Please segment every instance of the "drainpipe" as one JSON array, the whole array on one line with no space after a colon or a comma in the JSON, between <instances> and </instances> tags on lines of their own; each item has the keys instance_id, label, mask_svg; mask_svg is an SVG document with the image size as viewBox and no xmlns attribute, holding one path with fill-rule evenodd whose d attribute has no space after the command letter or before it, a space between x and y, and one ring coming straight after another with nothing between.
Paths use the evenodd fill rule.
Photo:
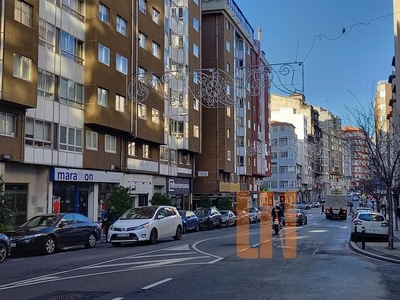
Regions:
<instances>
[{"instance_id":1,"label":"drainpipe","mask_svg":"<svg viewBox=\"0 0 400 300\"><path fill-rule=\"evenodd\" d=\"M4 56L4 48L5 22L5 0L2 0L1 4L2 10L1 9L0 24L0 101L2 98L3 76Z\"/></svg>"},{"instance_id":2,"label":"drainpipe","mask_svg":"<svg viewBox=\"0 0 400 300\"><path fill-rule=\"evenodd\" d=\"M134 78L134 74L137 74L138 64L138 40L137 42L138 34L139 17L138 16L139 12L138 7L138 3L132 0L131 13L131 24L132 22L131 31L132 29L131 36L131 71L130 82L127 83L127 87L133 83ZM130 119L130 134L134 134L135 139L137 136L137 113L134 122L133 110L133 103L131 104ZM132 99L129 99L136 104L136 113L138 108L137 102ZM137 82L135 88L135 96L137 100ZM133 130L134 123L135 121L135 133ZM135 50L135 55L134 53Z\"/></svg>"}]
</instances>

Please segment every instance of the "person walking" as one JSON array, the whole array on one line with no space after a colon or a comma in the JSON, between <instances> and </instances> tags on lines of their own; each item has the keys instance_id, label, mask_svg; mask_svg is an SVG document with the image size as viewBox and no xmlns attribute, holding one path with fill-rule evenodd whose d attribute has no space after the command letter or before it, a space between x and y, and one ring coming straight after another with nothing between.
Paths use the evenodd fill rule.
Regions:
<instances>
[{"instance_id":1,"label":"person walking","mask_svg":"<svg viewBox=\"0 0 400 300\"><path fill-rule=\"evenodd\" d=\"M396 215L399 220L400 220L400 204L396 209Z\"/></svg>"},{"instance_id":2,"label":"person walking","mask_svg":"<svg viewBox=\"0 0 400 300\"><path fill-rule=\"evenodd\" d=\"M324 212L324 205L322 202L321 207L321 216Z\"/></svg>"},{"instance_id":3,"label":"person walking","mask_svg":"<svg viewBox=\"0 0 400 300\"><path fill-rule=\"evenodd\" d=\"M103 212L102 217L102 226L103 232L105 235L107 243L108 241L108 234L109 228L117 219L116 211L114 206L111 206Z\"/></svg>"}]
</instances>

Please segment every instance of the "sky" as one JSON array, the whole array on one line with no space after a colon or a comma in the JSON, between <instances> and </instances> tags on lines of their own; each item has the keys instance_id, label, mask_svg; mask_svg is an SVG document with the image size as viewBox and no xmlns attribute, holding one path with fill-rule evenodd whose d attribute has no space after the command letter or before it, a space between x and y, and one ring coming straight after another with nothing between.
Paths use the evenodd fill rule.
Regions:
<instances>
[{"instance_id":1,"label":"sky","mask_svg":"<svg viewBox=\"0 0 400 300\"><path fill-rule=\"evenodd\" d=\"M342 118L344 126L347 107L357 107L356 101L368 104L373 100L377 82L381 80L387 80L393 69L391 64L394 53L393 0L234 0L238 5L255 32L254 37L257 38L257 28L261 28L261 48L265 53L268 61L275 69L283 63L298 62L303 62L304 72L304 93L307 103L316 106L321 106ZM283 94L272 87L270 92ZM346 34L341 34L344 27ZM297 77L302 72L296 72ZM301 77L296 82L301 83Z\"/></svg>"}]
</instances>

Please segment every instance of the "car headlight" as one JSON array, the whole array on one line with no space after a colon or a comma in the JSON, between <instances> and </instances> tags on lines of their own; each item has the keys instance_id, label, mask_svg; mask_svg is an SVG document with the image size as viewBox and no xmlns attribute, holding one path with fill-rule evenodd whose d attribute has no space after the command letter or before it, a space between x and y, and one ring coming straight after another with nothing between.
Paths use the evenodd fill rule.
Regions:
<instances>
[{"instance_id":1,"label":"car headlight","mask_svg":"<svg viewBox=\"0 0 400 300\"><path fill-rule=\"evenodd\" d=\"M32 235L26 235L21 237L20 240L34 239L36 237L40 236L40 234L36 234Z\"/></svg>"},{"instance_id":2,"label":"car headlight","mask_svg":"<svg viewBox=\"0 0 400 300\"><path fill-rule=\"evenodd\" d=\"M146 228L148 228L150 224L147 222L147 223L140 225L134 228L134 230L138 230Z\"/></svg>"},{"instance_id":3,"label":"car headlight","mask_svg":"<svg viewBox=\"0 0 400 300\"><path fill-rule=\"evenodd\" d=\"M109 230L115 231L114 225L111 225L109 228Z\"/></svg>"}]
</instances>

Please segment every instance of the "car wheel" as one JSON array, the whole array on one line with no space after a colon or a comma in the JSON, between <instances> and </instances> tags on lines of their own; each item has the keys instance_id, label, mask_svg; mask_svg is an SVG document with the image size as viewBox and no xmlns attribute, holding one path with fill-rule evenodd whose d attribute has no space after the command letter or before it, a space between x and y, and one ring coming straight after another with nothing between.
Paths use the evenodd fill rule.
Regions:
<instances>
[{"instance_id":1,"label":"car wheel","mask_svg":"<svg viewBox=\"0 0 400 300\"><path fill-rule=\"evenodd\" d=\"M121 243L119 242L111 242L112 246L117 247L121 245Z\"/></svg>"},{"instance_id":2,"label":"car wheel","mask_svg":"<svg viewBox=\"0 0 400 300\"><path fill-rule=\"evenodd\" d=\"M187 232L187 226L185 223L183 226L183 234L186 234Z\"/></svg>"},{"instance_id":3,"label":"car wheel","mask_svg":"<svg viewBox=\"0 0 400 300\"><path fill-rule=\"evenodd\" d=\"M307 225L308 221L308 219L305 219L305 221L304 225Z\"/></svg>"},{"instance_id":4,"label":"car wheel","mask_svg":"<svg viewBox=\"0 0 400 300\"><path fill-rule=\"evenodd\" d=\"M182 227L179 225L176 230L176 235L172 238L175 240L180 240L182 236Z\"/></svg>"},{"instance_id":5,"label":"car wheel","mask_svg":"<svg viewBox=\"0 0 400 300\"><path fill-rule=\"evenodd\" d=\"M200 227L198 223L196 225L196 232L199 232L200 231Z\"/></svg>"},{"instance_id":6,"label":"car wheel","mask_svg":"<svg viewBox=\"0 0 400 300\"><path fill-rule=\"evenodd\" d=\"M155 244L157 242L158 234L157 230L154 227L151 231L149 239L149 243L151 244Z\"/></svg>"},{"instance_id":7,"label":"car wheel","mask_svg":"<svg viewBox=\"0 0 400 300\"><path fill-rule=\"evenodd\" d=\"M222 219L221 221L220 219L218 228L221 229L222 229Z\"/></svg>"},{"instance_id":8,"label":"car wheel","mask_svg":"<svg viewBox=\"0 0 400 300\"><path fill-rule=\"evenodd\" d=\"M229 228L230 224L228 223L230 223L228 219L226 222L226 228Z\"/></svg>"},{"instance_id":9,"label":"car wheel","mask_svg":"<svg viewBox=\"0 0 400 300\"><path fill-rule=\"evenodd\" d=\"M8 249L6 244L2 242L0 242L0 263L4 261L7 257L8 255Z\"/></svg>"},{"instance_id":10,"label":"car wheel","mask_svg":"<svg viewBox=\"0 0 400 300\"><path fill-rule=\"evenodd\" d=\"M55 253L56 251L56 241L54 237L48 237L45 242L45 250L44 248L45 253L49 255Z\"/></svg>"},{"instance_id":11,"label":"car wheel","mask_svg":"<svg viewBox=\"0 0 400 300\"><path fill-rule=\"evenodd\" d=\"M209 230L211 230L213 228L213 224L211 218L209 221L208 219L207 228Z\"/></svg>"},{"instance_id":12,"label":"car wheel","mask_svg":"<svg viewBox=\"0 0 400 300\"><path fill-rule=\"evenodd\" d=\"M91 233L88 238L88 241L86 245L85 243L85 247L88 248L94 248L96 246L97 242L96 235L93 233Z\"/></svg>"}]
</instances>

